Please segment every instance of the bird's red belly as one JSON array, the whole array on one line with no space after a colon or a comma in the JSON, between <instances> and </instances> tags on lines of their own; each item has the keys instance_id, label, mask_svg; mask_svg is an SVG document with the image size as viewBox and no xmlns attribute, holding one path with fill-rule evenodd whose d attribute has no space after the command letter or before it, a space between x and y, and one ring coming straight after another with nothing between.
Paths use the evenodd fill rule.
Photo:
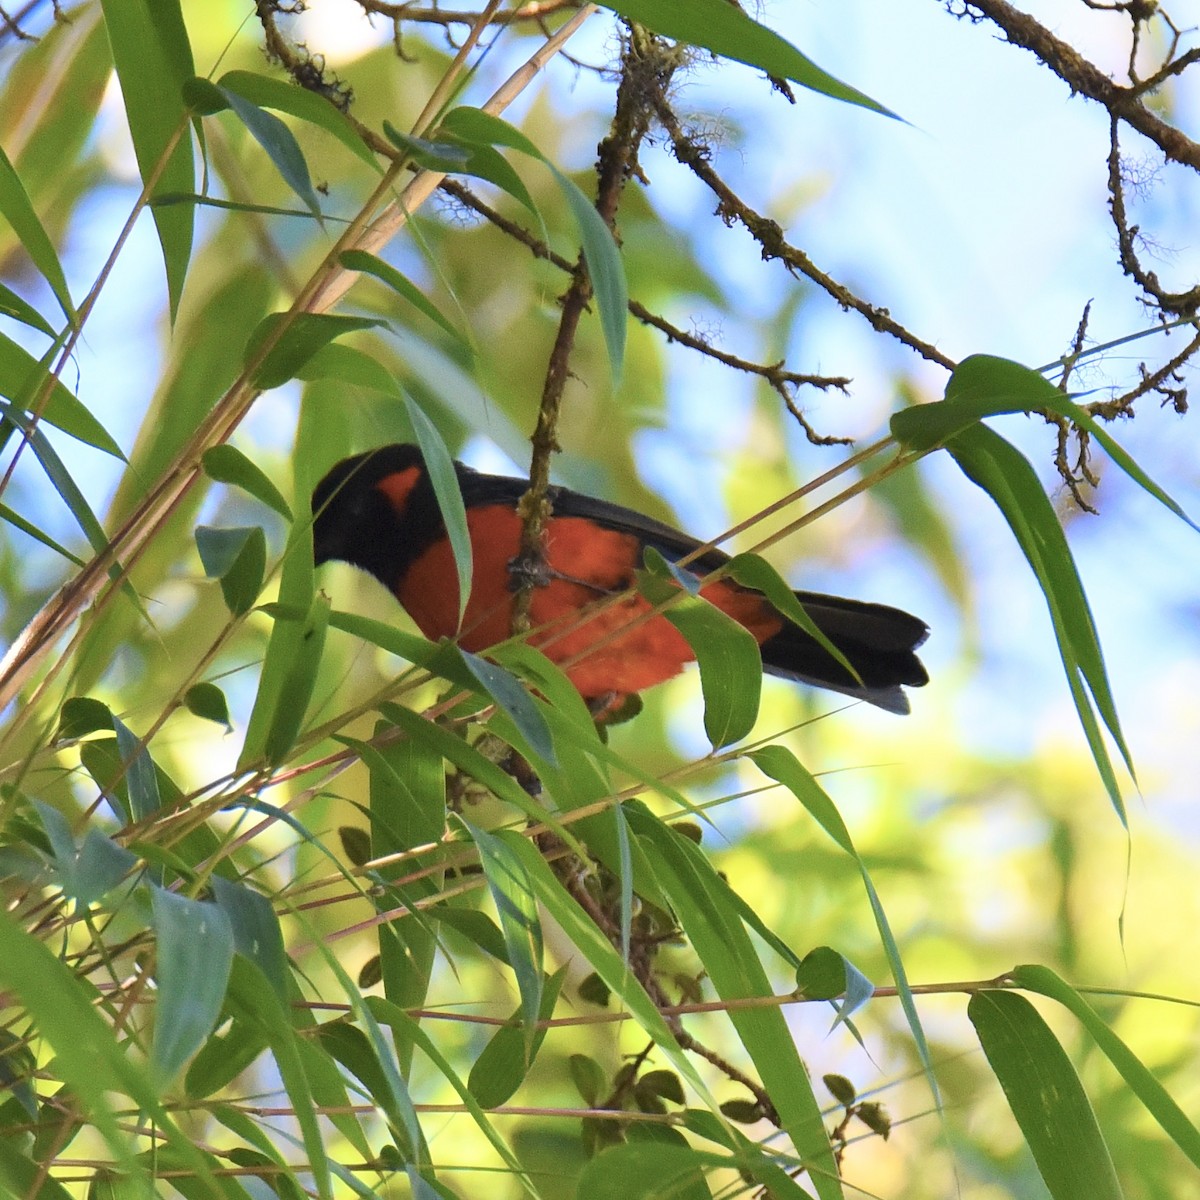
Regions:
<instances>
[{"instance_id":1,"label":"bird's red belly","mask_svg":"<svg viewBox=\"0 0 1200 1200\"><path fill-rule=\"evenodd\" d=\"M528 639L562 668L585 699L642 691L676 675L696 657L681 634L661 614L645 618L653 606L638 594L609 602L580 624L579 611L629 588L641 559L641 546L636 536L604 528L586 519L569 517L550 520L544 552L552 581L533 590L530 615L534 631ZM411 565L397 591L398 598L425 636L455 638L468 651L482 651L510 637L514 597L509 588L509 562L518 554L521 524L515 512L504 505L473 508L467 514L473 554L473 586L460 631L457 625L458 593L456 570L448 540L436 542ZM749 629L760 643L780 630L783 620L759 595L722 581L704 589L702 595Z\"/></svg>"}]
</instances>

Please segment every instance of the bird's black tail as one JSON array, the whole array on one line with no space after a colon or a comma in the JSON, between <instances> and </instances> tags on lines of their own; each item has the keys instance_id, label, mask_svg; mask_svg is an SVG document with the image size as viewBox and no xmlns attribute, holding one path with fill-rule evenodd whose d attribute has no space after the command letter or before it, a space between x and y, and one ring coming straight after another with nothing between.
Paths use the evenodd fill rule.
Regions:
<instances>
[{"instance_id":1,"label":"bird's black tail","mask_svg":"<svg viewBox=\"0 0 1200 1200\"><path fill-rule=\"evenodd\" d=\"M780 633L762 643L763 666L768 672L855 697L893 713L906 714L910 705L902 686L922 687L929 677L915 652L929 634L924 622L901 610L883 605L856 601L814 593L798 592L796 596L813 622L854 668L857 679L807 632L789 622Z\"/></svg>"}]
</instances>

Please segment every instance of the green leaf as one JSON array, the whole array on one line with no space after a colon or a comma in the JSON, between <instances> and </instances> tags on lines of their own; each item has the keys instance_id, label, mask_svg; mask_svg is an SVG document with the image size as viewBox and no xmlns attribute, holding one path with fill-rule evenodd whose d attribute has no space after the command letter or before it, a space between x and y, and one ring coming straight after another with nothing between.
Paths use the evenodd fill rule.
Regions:
<instances>
[{"instance_id":1,"label":"green leaf","mask_svg":"<svg viewBox=\"0 0 1200 1200\"><path fill-rule=\"evenodd\" d=\"M368 997L366 1003L372 1014L389 1025L405 1040L410 1040L421 1048L424 1054L438 1069L457 1093L475 1122L500 1158L507 1166L514 1177L528 1184L524 1169L515 1157L505 1141L494 1128L480 1105L435 1044L405 1012L389 1001L374 997Z\"/></svg>"},{"instance_id":2,"label":"green leaf","mask_svg":"<svg viewBox=\"0 0 1200 1200\"><path fill-rule=\"evenodd\" d=\"M785 78L815 92L889 116L896 115L856 89L832 77L776 33L755 21L742 8L721 0L691 0L684 6L672 0L605 0L604 6L626 18L644 25L656 33L709 50L714 54L758 68L770 75Z\"/></svg>"},{"instance_id":3,"label":"green leaf","mask_svg":"<svg viewBox=\"0 0 1200 1200\"><path fill-rule=\"evenodd\" d=\"M377 1088L372 1094L373 1101L383 1112L388 1121L392 1135L400 1144L401 1151L406 1161L420 1166L428 1163L428 1153L418 1118L404 1080L390 1051L372 1007L359 991L334 954L310 927L309 933L329 970L350 1002L351 1014L362 1026L369 1048L372 1070L377 1063L379 1070L372 1076Z\"/></svg>"},{"instance_id":4,"label":"green leaf","mask_svg":"<svg viewBox=\"0 0 1200 1200\"><path fill-rule=\"evenodd\" d=\"M322 595L316 595L304 623L294 657L287 666L266 735L264 750L267 762L277 764L284 760L299 735L317 677L329 616L329 601Z\"/></svg>"},{"instance_id":5,"label":"green leaf","mask_svg":"<svg viewBox=\"0 0 1200 1200\"><path fill-rule=\"evenodd\" d=\"M717 1105L692 1062L682 1050L662 1015L620 956L593 922L557 879L535 846L519 835L511 832L501 832L494 836L503 841L524 864L537 898L592 967L668 1060L701 1098L715 1110Z\"/></svg>"},{"instance_id":6,"label":"green leaf","mask_svg":"<svg viewBox=\"0 0 1200 1200\"><path fill-rule=\"evenodd\" d=\"M36 1153L23 1150L18 1138L10 1136L0 1140L0 1181L6 1194L15 1197L34 1197L38 1200L77 1200L77 1195L71 1192L47 1173L45 1164ZM138 1184L145 1189L140 1195L150 1195L148 1182L142 1180Z\"/></svg>"},{"instance_id":7,"label":"green leaf","mask_svg":"<svg viewBox=\"0 0 1200 1200\"><path fill-rule=\"evenodd\" d=\"M515 975L522 1003L524 1047L531 1059L537 1032L536 1026L541 1011L544 979L542 929L533 885L525 865L506 842L469 822L460 814L459 819L474 841L480 857L480 862L499 916L509 960Z\"/></svg>"},{"instance_id":8,"label":"green leaf","mask_svg":"<svg viewBox=\"0 0 1200 1200\"><path fill-rule=\"evenodd\" d=\"M99 554L108 550L108 542L102 526L76 483L40 428L36 428L28 418L4 402L0 402L0 412L21 431L51 484L64 502L95 552ZM114 563L109 573L111 577L119 574L119 569Z\"/></svg>"},{"instance_id":9,"label":"green leaf","mask_svg":"<svg viewBox=\"0 0 1200 1200\"><path fill-rule=\"evenodd\" d=\"M37 1059L27 1038L21 1037L7 1028L0 1031L0 1088L11 1091L25 1113L32 1120L36 1120L38 1115L37 1095L32 1084L37 1068Z\"/></svg>"},{"instance_id":10,"label":"green leaf","mask_svg":"<svg viewBox=\"0 0 1200 1200\"><path fill-rule=\"evenodd\" d=\"M254 703L238 762L238 769L257 768L265 757L267 740L281 705L287 706L282 692L297 662L309 653L316 630L306 620L313 605L315 595L311 521L305 520L291 525L280 572L279 607L286 615L277 616L271 633ZM327 442L330 436L312 407L306 405L302 410L295 458L298 494L307 499L317 479L304 477L304 467L318 456L313 451L320 438ZM329 610L326 604L320 634L322 643Z\"/></svg>"},{"instance_id":11,"label":"green leaf","mask_svg":"<svg viewBox=\"0 0 1200 1200\"><path fill-rule=\"evenodd\" d=\"M455 734L398 705L386 703L380 706L380 713L409 735L421 741L430 749L434 749L468 776L484 786L497 797L533 819L546 819L546 814L512 778Z\"/></svg>"},{"instance_id":12,"label":"green leaf","mask_svg":"<svg viewBox=\"0 0 1200 1200\"><path fill-rule=\"evenodd\" d=\"M386 737L394 726L383 720L376 722L374 733L379 745L344 739L358 750L370 774L370 854L380 858L439 841L445 836L446 812L445 768L441 755L417 739ZM386 997L403 1009L418 1008L424 1006L435 960L436 932L430 909L418 914L415 904L435 893L444 873L435 869L428 879L387 889L376 902L381 909L407 903L413 919L392 921L379 931L379 967ZM408 1078L414 1046L406 1030L393 1030L393 1042L402 1073Z\"/></svg>"},{"instance_id":13,"label":"green leaf","mask_svg":"<svg viewBox=\"0 0 1200 1200\"><path fill-rule=\"evenodd\" d=\"M232 730L226 699L222 690L214 683L202 681L189 688L184 698L184 703L188 710L196 716L224 726L227 731Z\"/></svg>"},{"instance_id":14,"label":"green leaf","mask_svg":"<svg viewBox=\"0 0 1200 1200\"><path fill-rule=\"evenodd\" d=\"M659 881L718 995L725 999L773 995L772 987L736 906L730 903L711 863L693 842L675 833L636 802L626 805L630 826L652 862ZM821 1200L840 1200L843 1195L837 1166L812 1086L780 1008L732 1008L728 1015L750 1057L800 1158L809 1166L812 1180Z\"/></svg>"},{"instance_id":15,"label":"green leaf","mask_svg":"<svg viewBox=\"0 0 1200 1200\"><path fill-rule=\"evenodd\" d=\"M38 310L7 286L0 282L0 315L10 317L53 338L57 336L54 329ZM0 158L4 152L0 147ZM0 193L4 190L0 182ZM2 211L2 202L0 202L0 211Z\"/></svg>"},{"instance_id":16,"label":"green leaf","mask_svg":"<svg viewBox=\"0 0 1200 1200\"><path fill-rule=\"evenodd\" d=\"M262 527L217 528L199 525L194 534L201 561L208 577L219 579L225 601L232 615L240 616L252 609L262 587L266 562L266 540Z\"/></svg>"},{"instance_id":17,"label":"green leaf","mask_svg":"<svg viewBox=\"0 0 1200 1200\"><path fill-rule=\"evenodd\" d=\"M543 1027L534 1030L532 1039L528 1039L521 1023L523 1006L513 1015L513 1024L498 1028L472 1065L467 1086L482 1108L489 1109L505 1104L518 1089L531 1068L548 1030ZM564 966L545 979L538 1017L539 1021L551 1020L566 973Z\"/></svg>"},{"instance_id":18,"label":"green leaf","mask_svg":"<svg viewBox=\"0 0 1200 1200\"><path fill-rule=\"evenodd\" d=\"M1132 1092L1139 1098L1157 1122L1194 1164L1200 1168L1200 1131L1147 1068L1129 1049L1079 993L1048 968L1040 965L1023 965L1013 970L1009 977L1020 987L1041 994L1059 1002L1079 1020L1101 1050L1110 1060Z\"/></svg>"},{"instance_id":19,"label":"green leaf","mask_svg":"<svg viewBox=\"0 0 1200 1200\"><path fill-rule=\"evenodd\" d=\"M578 227L610 362L613 385L618 385L622 377L628 314L628 287L623 264L611 231L600 216L593 204L575 184L548 160L544 160L567 200Z\"/></svg>"},{"instance_id":20,"label":"green leaf","mask_svg":"<svg viewBox=\"0 0 1200 1200\"><path fill-rule=\"evenodd\" d=\"M152 889L153 922L157 941L155 977L156 981L155 1024L151 1059L157 1078L165 1084L171 1081L214 1030L222 1010L234 952L234 935L227 913L214 903L199 901L156 887Z\"/></svg>"},{"instance_id":21,"label":"green leaf","mask_svg":"<svg viewBox=\"0 0 1200 1200\"><path fill-rule=\"evenodd\" d=\"M267 1040L260 1028L241 1020L233 1020L226 1031L213 1034L201 1047L189 1065L184 1080L184 1090L189 1097L197 1100L206 1098L226 1087L255 1061L267 1047Z\"/></svg>"},{"instance_id":22,"label":"green leaf","mask_svg":"<svg viewBox=\"0 0 1200 1200\"><path fill-rule=\"evenodd\" d=\"M334 341L318 349L296 373L296 378L304 381L331 378L362 388L375 391L392 398L400 398L401 389L396 379L377 359L358 349Z\"/></svg>"},{"instance_id":23,"label":"green leaf","mask_svg":"<svg viewBox=\"0 0 1200 1200\"><path fill-rule=\"evenodd\" d=\"M178 0L102 0L102 8L140 173L144 184L156 177L153 193L194 191L193 149L182 94L183 83L196 73ZM190 206L151 209L164 257L172 321L176 315L191 254L193 235L193 210Z\"/></svg>"},{"instance_id":24,"label":"green leaf","mask_svg":"<svg viewBox=\"0 0 1200 1200\"><path fill-rule=\"evenodd\" d=\"M1107 432L1100 423L1038 372L1015 361L979 353L963 359L947 383L944 401L908 407L892 416L891 429L899 441L917 450L927 450L944 443L986 417L1014 413L1047 412L1060 416L1086 431L1101 444L1111 459L1136 483L1194 529L1200 530L1178 503L1163 491Z\"/></svg>"},{"instance_id":25,"label":"green leaf","mask_svg":"<svg viewBox=\"0 0 1200 1200\"><path fill-rule=\"evenodd\" d=\"M492 145L467 143L471 152L465 164L458 173L468 174L488 181L517 200L538 222L544 234L545 227L540 213L529 191L515 170Z\"/></svg>"},{"instance_id":26,"label":"green leaf","mask_svg":"<svg viewBox=\"0 0 1200 1200\"><path fill-rule=\"evenodd\" d=\"M327 314L301 313L292 314L277 312L266 316L252 333L248 341L244 358L245 365L250 366L258 356L262 346L270 341L271 347L253 369L252 380L254 387L264 390L280 386L296 375L316 352L343 334L379 326L382 322L374 319ZM281 324L285 327L276 335L276 330Z\"/></svg>"},{"instance_id":27,"label":"green leaf","mask_svg":"<svg viewBox=\"0 0 1200 1200\"><path fill-rule=\"evenodd\" d=\"M936 1105L940 1108L940 1095L933 1069L932 1058L898 946L886 914L865 863L855 847L848 829L832 800L812 775L786 747L776 744L754 751L748 756L764 774L780 783L789 790L840 848L854 860L859 869L877 928L897 989L902 1007Z\"/></svg>"},{"instance_id":28,"label":"green leaf","mask_svg":"<svg viewBox=\"0 0 1200 1200\"><path fill-rule=\"evenodd\" d=\"M307 163L300 147L291 131L284 122L235 91L218 85L233 111L266 153L286 183L316 217L321 218L320 202L313 187Z\"/></svg>"},{"instance_id":29,"label":"green leaf","mask_svg":"<svg viewBox=\"0 0 1200 1200\"><path fill-rule=\"evenodd\" d=\"M522 133L500 118L477 109L464 106L451 110L441 127L474 144L502 144L519 150L539 160L548 168L564 196L578 227L609 356L614 383L622 374L628 312L628 287L621 257L611 232L588 197Z\"/></svg>"},{"instance_id":30,"label":"green leaf","mask_svg":"<svg viewBox=\"0 0 1200 1200\"><path fill-rule=\"evenodd\" d=\"M69 551L28 521L0 502L0 518L36 541L55 552L77 567L82 567L86 564L83 559Z\"/></svg>"},{"instance_id":31,"label":"green leaf","mask_svg":"<svg viewBox=\"0 0 1200 1200\"><path fill-rule=\"evenodd\" d=\"M844 995L844 1003L834 1006L837 1012L836 1026L865 1004L874 994L873 984L844 956L826 945L810 951L796 968L797 989L809 998L833 1000Z\"/></svg>"},{"instance_id":32,"label":"green leaf","mask_svg":"<svg viewBox=\"0 0 1200 1200\"><path fill-rule=\"evenodd\" d=\"M456 647L462 660L483 691L508 715L536 755L552 766L558 765L549 725L536 700L511 673L496 664Z\"/></svg>"},{"instance_id":33,"label":"green leaf","mask_svg":"<svg viewBox=\"0 0 1200 1200\"><path fill-rule=\"evenodd\" d=\"M124 461L120 447L87 407L56 378L40 407L39 419L61 430L76 439ZM36 397L42 389L48 374L47 366L5 335L0 334L0 395L7 397L26 411L31 411Z\"/></svg>"},{"instance_id":34,"label":"green leaf","mask_svg":"<svg viewBox=\"0 0 1200 1200\"><path fill-rule=\"evenodd\" d=\"M813 638L861 684L861 678L845 656L816 625L792 589L770 563L757 554L743 553L733 557L728 564L728 573L737 583L763 593L776 609Z\"/></svg>"},{"instance_id":35,"label":"green leaf","mask_svg":"<svg viewBox=\"0 0 1200 1200\"><path fill-rule=\"evenodd\" d=\"M412 135L398 129L385 119L381 125L387 138L398 148L404 151L419 166L425 169L445 173L461 172L470 160L470 152L468 148L454 143L438 142Z\"/></svg>"},{"instance_id":36,"label":"green leaf","mask_svg":"<svg viewBox=\"0 0 1200 1200\"><path fill-rule=\"evenodd\" d=\"M1113 766L1095 716L1098 712L1118 748L1131 777L1135 777L1132 760L1124 740L1106 672L1094 620L1062 527L1031 465L1011 444L988 428L977 425L955 434L946 447L965 474L991 497L1004 516L1033 571L1049 607L1058 646L1076 708L1098 770L1112 804L1123 824L1127 823L1124 803Z\"/></svg>"},{"instance_id":37,"label":"green leaf","mask_svg":"<svg viewBox=\"0 0 1200 1200\"><path fill-rule=\"evenodd\" d=\"M683 1144L669 1144L660 1139L646 1140L639 1138L603 1150L588 1162L579 1178L576 1195L592 1200L694 1200L711 1195L706 1179L709 1172L745 1171L774 1200L808 1200L809 1195L779 1166L744 1139L739 1145L739 1153L734 1156L705 1152Z\"/></svg>"},{"instance_id":38,"label":"green leaf","mask_svg":"<svg viewBox=\"0 0 1200 1200\"><path fill-rule=\"evenodd\" d=\"M372 276L389 287L453 338L461 347L466 348L466 341L463 335L417 287L393 266L375 255L359 249L342 251L339 257L340 264L347 269Z\"/></svg>"},{"instance_id":39,"label":"green leaf","mask_svg":"<svg viewBox=\"0 0 1200 1200\"><path fill-rule=\"evenodd\" d=\"M229 982L228 1006L234 1018L257 1030L270 1047L284 1089L300 1129L308 1162L314 1178L318 1195L324 1200L332 1200L330 1166L323 1135L314 1104L314 1092L318 1094L320 1103L347 1105L348 1100L338 1072L325 1053L293 1028L287 1011L260 970L248 960L239 957L234 959ZM336 1114L329 1117L351 1143L363 1149L361 1133L355 1138L356 1123Z\"/></svg>"},{"instance_id":40,"label":"green leaf","mask_svg":"<svg viewBox=\"0 0 1200 1200\"><path fill-rule=\"evenodd\" d=\"M73 323L76 315L64 274L53 244L35 211L28 195L9 158L0 147L0 214L12 228L18 240L34 265L49 285L68 320ZM54 337L54 332L44 322L28 321ZM5 293L21 305L25 304L6 288ZM33 314L31 306L25 306Z\"/></svg>"},{"instance_id":41,"label":"green leaf","mask_svg":"<svg viewBox=\"0 0 1200 1200\"><path fill-rule=\"evenodd\" d=\"M596 1060L584 1054L575 1053L570 1055L568 1064L572 1080L581 1097L589 1107L595 1107L600 1103L608 1088L608 1079L603 1069Z\"/></svg>"},{"instance_id":42,"label":"green leaf","mask_svg":"<svg viewBox=\"0 0 1200 1200\"><path fill-rule=\"evenodd\" d=\"M54 861L64 895L74 899L79 906L85 908L102 898L128 876L138 864L137 856L124 847L119 845L95 828L89 829L81 846L77 849L68 822L57 810L41 801L34 802L54 852Z\"/></svg>"},{"instance_id":43,"label":"green leaf","mask_svg":"<svg viewBox=\"0 0 1200 1200\"><path fill-rule=\"evenodd\" d=\"M680 588L669 565L656 550L648 546L645 553L647 570L638 573L638 589L653 604L671 603L661 613L685 638L697 658L705 707L704 720L706 733L715 750L742 739L750 732L758 715L763 672L758 643L750 632L701 596L680 595Z\"/></svg>"},{"instance_id":44,"label":"green leaf","mask_svg":"<svg viewBox=\"0 0 1200 1200\"><path fill-rule=\"evenodd\" d=\"M107 704L90 697L71 697L64 702L60 715L58 728L55 735L55 741L75 740L93 732L112 731L113 714Z\"/></svg>"},{"instance_id":45,"label":"green leaf","mask_svg":"<svg viewBox=\"0 0 1200 1200\"><path fill-rule=\"evenodd\" d=\"M233 92L260 108L281 111L321 128L336 138L362 161L376 170L380 170L377 160L347 117L324 95L273 77L241 70L226 72L218 81L217 87L225 94Z\"/></svg>"},{"instance_id":46,"label":"green leaf","mask_svg":"<svg viewBox=\"0 0 1200 1200\"><path fill-rule=\"evenodd\" d=\"M440 432L418 404L405 394L405 406L424 460L451 546L456 567L459 597L458 621L460 625L469 600L473 576L472 551L466 512L454 463Z\"/></svg>"},{"instance_id":47,"label":"green leaf","mask_svg":"<svg viewBox=\"0 0 1200 1200\"><path fill-rule=\"evenodd\" d=\"M797 989L807 998L832 1000L842 995L846 988L847 981L843 956L825 945L810 951L804 958L796 970Z\"/></svg>"},{"instance_id":48,"label":"green leaf","mask_svg":"<svg viewBox=\"0 0 1200 1200\"><path fill-rule=\"evenodd\" d=\"M119 718L113 715L113 725L118 748L124 769L124 781L129 797L133 815L139 821L152 817L158 812L162 804L155 765L146 746Z\"/></svg>"},{"instance_id":49,"label":"green leaf","mask_svg":"<svg viewBox=\"0 0 1200 1200\"><path fill-rule=\"evenodd\" d=\"M260 468L233 446L224 444L207 448L202 457L202 465L206 474L215 481L239 487L290 522L293 518L290 507L276 486Z\"/></svg>"},{"instance_id":50,"label":"green leaf","mask_svg":"<svg viewBox=\"0 0 1200 1200\"><path fill-rule=\"evenodd\" d=\"M1030 1001L1013 992L981 991L972 996L967 1010L989 1063L998 1080L1053 1200L1120 1200L1122 1193L1110 1156L1089 1101L1066 1053Z\"/></svg>"},{"instance_id":51,"label":"green leaf","mask_svg":"<svg viewBox=\"0 0 1200 1200\"><path fill-rule=\"evenodd\" d=\"M287 963L281 927L273 905L267 897L243 884L214 874L211 883L216 903L229 919L235 952L253 963L270 983L282 1002L288 1002Z\"/></svg>"}]
</instances>

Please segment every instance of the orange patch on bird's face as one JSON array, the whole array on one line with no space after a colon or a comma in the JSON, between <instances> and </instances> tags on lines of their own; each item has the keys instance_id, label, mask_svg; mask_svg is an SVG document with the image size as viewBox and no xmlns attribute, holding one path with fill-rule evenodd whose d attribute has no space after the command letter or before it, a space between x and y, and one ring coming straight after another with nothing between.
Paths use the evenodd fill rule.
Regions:
<instances>
[{"instance_id":1,"label":"orange patch on bird's face","mask_svg":"<svg viewBox=\"0 0 1200 1200\"><path fill-rule=\"evenodd\" d=\"M386 496L397 513L403 513L413 490L421 479L422 471L420 467L414 466L386 475L376 483L375 487Z\"/></svg>"}]
</instances>

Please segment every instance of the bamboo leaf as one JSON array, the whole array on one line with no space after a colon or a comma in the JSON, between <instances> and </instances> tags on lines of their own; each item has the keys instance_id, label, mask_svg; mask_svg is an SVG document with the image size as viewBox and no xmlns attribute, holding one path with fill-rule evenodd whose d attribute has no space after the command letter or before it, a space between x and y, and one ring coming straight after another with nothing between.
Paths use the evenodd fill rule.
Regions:
<instances>
[{"instance_id":1,"label":"bamboo leaf","mask_svg":"<svg viewBox=\"0 0 1200 1200\"><path fill-rule=\"evenodd\" d=\"M782 745L772 745L750 753L749 757L764 774L785 786L843 851L853 859L858 867L881 941L895 982L903 1010L936 1105L940 1108L941 1101L929 1047L895 937L869 871L854 844L849 831L831 798L792 752Z\"/></svg>"},{"instance_id":2,"label":"bamboo leaf","mask_svg":"<svg viewBox=\"0 0 1200 1200\"><path fill-rule=\"evenodd\" d=\"M312 185L310 173L303 153L292 132L282 120L253 103L237 91L217 85L234 112L266 153L286 183L317 218L321 218L320 202Z\"/></svg>"},{"instance_id":3,"label":"bamboo leaf","mask_svg":"<svg viewBox=\"0 0 1200 1200\"><path fill-rule=\"evenodd\" d=\"M144 183L157 176L154 193L195 191L193 153L182 85L196 73L178 0L102 0L102 9L139 168ZM165 263L171 318L176 317L191 254L193 235L193 211L190 206L151 207Z\"/></svg>"},{"instance_id":4,"label":"bamboo leaf","mask_svg":"<svg viewBox=\"0 0 1200 1200\"><path fill-rule=\"evenodd\" d=\"M474 144L502 144L519 150L541 161L551 173L566 201L578 228L599 313L614 382L619 381L623 368L628 302L628 289L623 263L612 234L592 203L577 186L524 135L500 118L480 110L464 106L453 109L443 121L442 128Z\"/></svg>"},{"instance_id":5,"label":"bamboo leaf","mask_svg":"<svg viewBox=\"0 0 1200 1200\"><path fill-rule=\"evenodd\" d=\"M1004 516L1033 571L1049 608L1059 649L1075 704L1096 764L1112 804L1123 824L1127 822L1124 803L1111 760L1094 715L1098 712L1118 748L1132 778L1135 772L1117 715L1092 614L1061 525L1029 462L1001 436L979 424L954 435L947 448L965 474L991 497Z\"/></svg>"},{"instance_id":6,"label":"bamboo leaf","mask_svg":"<svg viewBox=\"0 0 1200 1200\"><path fill-rule=\"evenodd\" d=\"M1054 1200L1120 1200L1122 1194L1111 1159L1092 1109L1068 1056L1031 1003L1016 993L992 990L975 993L968 1004L968 1015L1041 1174Z\"/></svg>"},{"instance_id":7,"label":"bamboo leaf","mask_svg":"<svg viewBox=\"0 0 1200 1200\"><path fill-rule=\"evenodd\" d=\"M206 474L213 480L238 487L272 509L289 522L293 519L290 507L276 486L259 467L233 446L224 444L208 448L202 456L202 464Z\"/></svg>"},{"instance_id":8,"label":"bamboo leaf","mask_svg":"<svg viewBox=\"0 0 1200 1200\"><path fill-rule=\"evenodd\" d=\"M656 33L706 49L717 55L761 69L771 75L788 79L820 94L888 116L896 115L856 89L839 81L819 67L779 35L754 20L741 8L721 0L691 0L686 6L667 0L605 0L604 6L624 17L644 25Z\"/></svg>"},{"instance_id":9,"label":"bamboo leaf","mask_svg":"<svg viewBox=\"0 0 1200 1200\"><path fill-rule=\"evenodd\" d=\"M626 806L632 830L652 860L657 876L718 994L726 999L773 995L773 991L736 906L729 903L711 864L696 844L661 823L635 801ZM843 1193L837 1166L816 1097L781 1010L772 1008L734 1008L728 1013L801 1160L807 1165L820 1200L841 1200Z\"/></svg>"},{"instance_id":10,"label":"bamboo leaf","mask_svg":"<svg viewBox=\"0 0 1200 1200\"><path fill-rule=\"evenodd\" d=\"M460 815L459 819L474 841L480 857L480 862L498 913L510 963L514 972L522 1002L523 1036L526 1056L531 1062L537 1035L536 1025L541 1011L544 981L542 932L532 880L522 860L505 841L472 824Z\"/></svg>"},{"instance_id":11,"label":"bamboo leaf","mask_svg":"<svg viewBox=\"0 0 1200 1200\"><path fill-rule=\"evenodd\" d=\"M226 72L216 83L223 93L232 92L260 108L281 111L321 128L336 138L363 162L379 172L378 162L353 125L339 108L325 95L270 76L242 70Z\"/></svg>"},{"instance_id":12,"label":"bamboo leaf","mask_svg":"<svg viewBox=\"0 0 1200 1200\"><path fill-rule=\"evenodd\" d=\"M697 657L705 706L705 731L715 750L744 738L753 727L759 709L763 671L758 643L749 631L701 596L687 595L679 599L682 572L676 571L650 546L645 551L647 570L638 573L638 589L654 605L672 601L662 614L682 634Z\"/></svg>"},{"instance_id":13,"label":"bamboo leaf","mask_svg":"<svg viewBox=\"0 0 1200 1200\"><path fill-rule=\"evenodd\" d=\"M1017 986L1046 996L1059 1002L1078 1019L1127 1084L1163 1129L1195 1165L1200 1167L1200 1132L1152 1073L1129 1049L1080 994L1048 967L1037 965L1015 967L1010 976Z\"/></svg>"},{"instance_id":14,"label":"bamboo leaf","mask_svg":"<svg viewBox=\"0 0 1200 1200\"><path fill-rule=\"evenodd\" d=\"M227 702L223 690L212 682L200 682L190 687L184 697L184 704L193 715L224 726L227 732L232 731Z\"/></svg>"},{"instance_id":15,"label":"bamboo leaf","mask_svg":"<svg viewBox=\"0 0 1200 1200\"><path fill-rule=\"evenodd\" d=\"M534 1029L532 1039L527 1038L521 1021L523 1006L513 1014L513 1023L499 1028L475 1060L468 1078L467 1087L484 1109L496 1108L506 1103L518 1089L530 1070L547 1033L546 1027ZM544 980L538 1018L540 1022L550 1021L566 974L565 966Z\"/></svg>"},{"instance_id":16,"label":"bamboo leaf","mask_svg":"<svg viewBox=\"0 0 1200 1200\"><path fill-rule=\"evenodd\" d=\"M36 213L28 195L9 158L0 147L0 214L12 228L31 261L48 283L69 322L75 322L76 314L62 267L52 242ZM45 324L30 306L25 306L38 320L26 321L55 337L54 332ZM20 299L6 289L9 305ZM25 311L18 305L18 312Z\"/></svg>"},{"instance_id":17,"label":"bamboo leaf","mask_svg":"<svg viewBox=\"0 0 1200 1200\"><path fill-rule=\"evenodd\" d=\"M453 338L460 347L467 349L467 344L463 335L424 294L421 290L394 267L377 256L362 250L353 249L341 252L340 261L345 268L372 276L389 287Z\"/></svg>"},{"instance_id":18,"label":"bamboo leaf","mask_svg":"<svg viewBox=\"0 0 1200 1200\"><path fill-rule=\"evenodd\" d=\"M157 1078L164 1083L171 1081L214 1030L219 1019L234 954L234 934L228 917L221 907L209 902L199 901L156 887L151 892L157 946L155 975L157 986L154 1035L151 1059Z\"/></svg>"},{"instance_id":19,"label":"bamboo leaf","mask_svg":"<svg viewBox=\"0 0 1200 1200\"><path fill-rule=\"evenodd\" d=\"M253 370L253 385L264 390L280 386L296 375L317 351L344 334L377 326L382 323L375 319L318 313L273 313L264 318L252 333L247 344L244 360L248 365L257 358L261 347L271 339L273 344ZM285 327L277 335L276 330L282 323Z\"/></svg>"}]
</instances>

